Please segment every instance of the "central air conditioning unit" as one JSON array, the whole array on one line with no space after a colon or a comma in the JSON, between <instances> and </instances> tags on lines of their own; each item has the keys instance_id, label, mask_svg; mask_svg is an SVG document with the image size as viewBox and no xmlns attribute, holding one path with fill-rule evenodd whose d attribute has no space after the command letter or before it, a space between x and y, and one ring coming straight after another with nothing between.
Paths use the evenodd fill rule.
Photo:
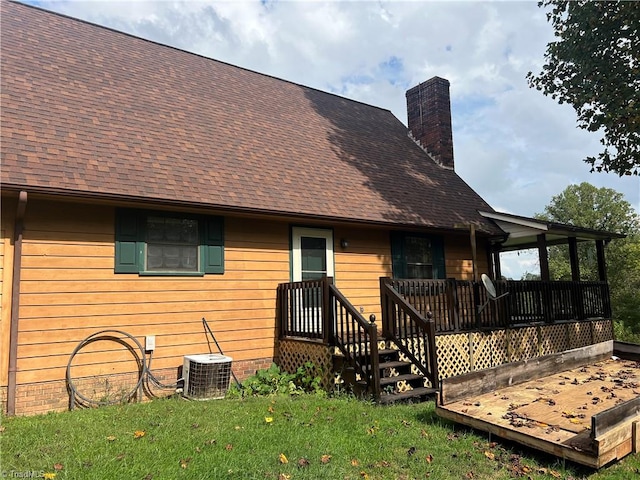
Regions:
<instances>
[{"instance_id":1,"label":"central air conditioning unit","mask_svg":"<svg viewBox=\"0 0 640 480\"><path fill-rule=\"evenodd\" d=\"M232 358L221 354L198 354L194 355L184 356L183 372L184 384L183 395L188 398L199 400L219 399L224 397L228 389L232 362Z\"/></svg>"}]
</instances>

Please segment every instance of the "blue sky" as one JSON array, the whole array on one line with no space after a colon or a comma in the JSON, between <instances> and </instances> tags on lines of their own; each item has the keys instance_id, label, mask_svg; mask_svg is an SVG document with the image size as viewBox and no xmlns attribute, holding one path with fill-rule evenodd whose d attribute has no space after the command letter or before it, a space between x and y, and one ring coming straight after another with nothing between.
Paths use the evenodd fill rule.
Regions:
<instances>
[{"instance_id":1,"label":"blue sky","mask_svg":"<svg viewBox=\"0 0 640 480\"><path fill-rule=\"evenodd\" d=\"M544 49L554 34L537 2L362 1L340 2L258 0L252 1L35 1L39 6L229 63L391 110L406 125L405 90L435 75L451 81L453 131L456 172L497 210L527 216L541 212L551 199L573 183L587 182L621 191L636 210L640 212L640 178L591 173L582 158L600 152L599 135L578 129L572 107L561 105L528 87L525 77L528 71L538 72L542 68ZM502 272L517 278L525 271L536 271L532 255L510 256Z\"/></svg>"}]
</instances>

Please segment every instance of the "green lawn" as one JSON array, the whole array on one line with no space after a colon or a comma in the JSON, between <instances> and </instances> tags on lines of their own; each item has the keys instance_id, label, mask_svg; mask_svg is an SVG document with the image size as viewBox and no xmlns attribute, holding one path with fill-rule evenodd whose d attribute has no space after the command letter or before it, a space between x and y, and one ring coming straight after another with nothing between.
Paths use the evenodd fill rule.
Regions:
<instances>
[{"instance_id":1,"label":"green lawn","mask_svg":"<svg viewBox=\"0 0 640 480\"><path fill-rule=\"evenodd\" d=\"M511 478L618 479L640 478L640 459L633 455L599 473L570 463L563 467L562 461L507 442L489 443L487 435L455 425L436 416L433 402L411 405L380 406L346 397L326 398L319 395L302 395L219 400L203 402L189 401L179 398L30 417L2 418L1 439L1 471L9 479L13 472L45 472L45 478L68 479L337 479L507 479Z\"/></svg>"}]
</instances>

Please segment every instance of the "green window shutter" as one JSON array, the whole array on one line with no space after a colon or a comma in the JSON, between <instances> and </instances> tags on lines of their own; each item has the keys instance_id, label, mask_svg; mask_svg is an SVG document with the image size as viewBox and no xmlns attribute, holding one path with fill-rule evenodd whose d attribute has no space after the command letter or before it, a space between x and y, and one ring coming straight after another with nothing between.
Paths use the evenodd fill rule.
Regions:
<instances>
[{"instance_id":1,"label":"green window shutter","mask_svg":"<svg viewBox=\"0 0 640 480\"><path fill-rule=\"evenodd\" d=\"M224 273L224 225L223 218L219 217L208 217L204 220L202 252L203 273L215 273L220 274Z\"/></svg>"},{"instance_id":2,"label":"green window shutter","mask_svg":"<svg viewBox=\"0 0 640 480\"><path fill-rule=\"evenodd\" d=\"M404 254L404 234L397 232L391 232L391 244L392 266L392 270L393 278L398 279L406 278L406 260Z\"/></svg>"},{"instance_id":3,"label":"green window shutter","mask_svg":"<svg viewBox=\"0 0 640 480\"><path fill-rule=\"evenodd\" d=\"M435 236L431 238L432 251L433 259L433 265L434 269L433 273L434 279L446 279L445 261L444 250L444 243L442 237Z\"/></svg>"},{"instance_id":4,"label":"green window shutter","mask_svg":"<svg viewBox=\"0 0 640 480\"><path fill-rule=\"evenodd\" d=\"M115 238L115 273L139 273L141 269L143 245L143 227L136 212L124 210L117 210L116 215Z\"/></svg>"}]
</instances>

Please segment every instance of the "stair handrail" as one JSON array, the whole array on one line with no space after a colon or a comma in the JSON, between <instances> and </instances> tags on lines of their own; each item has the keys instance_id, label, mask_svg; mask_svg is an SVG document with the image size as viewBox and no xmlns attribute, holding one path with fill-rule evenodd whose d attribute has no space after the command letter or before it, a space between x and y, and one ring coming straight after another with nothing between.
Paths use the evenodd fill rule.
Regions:
<instances>
[{"instance_id":1,"label":"stair handrail","mask_svg":"<svg viewBox=\"0 0 640 480\"><path fill-rule=\"evenodd\" d=\"M392 341L396 346L429 381L433 388L438 388L439 379L438 375L437 356L435 338L435 324L429 311L425 319L393 286L389 277L381 277L380 283L383 329L386 339Z\"/></svg>"},{"instance_id":2,"label":"stair handrail","mask_svg":"<svg viewBox=\"0 0 640 480\"><path fill-rule=\"evenodd\" d=\"M370 321L366 320L362 314L348 300L333 283L328 282L329 300L333 317L333 341L345 358L345 360L366 383L368 392L373 396L375 400L379 400L381 392L378 347L378 337L374 314L370 316ZM355 352L349 349L349 345L359 348L360 352Z\"/></svg>"}]
</instances>

